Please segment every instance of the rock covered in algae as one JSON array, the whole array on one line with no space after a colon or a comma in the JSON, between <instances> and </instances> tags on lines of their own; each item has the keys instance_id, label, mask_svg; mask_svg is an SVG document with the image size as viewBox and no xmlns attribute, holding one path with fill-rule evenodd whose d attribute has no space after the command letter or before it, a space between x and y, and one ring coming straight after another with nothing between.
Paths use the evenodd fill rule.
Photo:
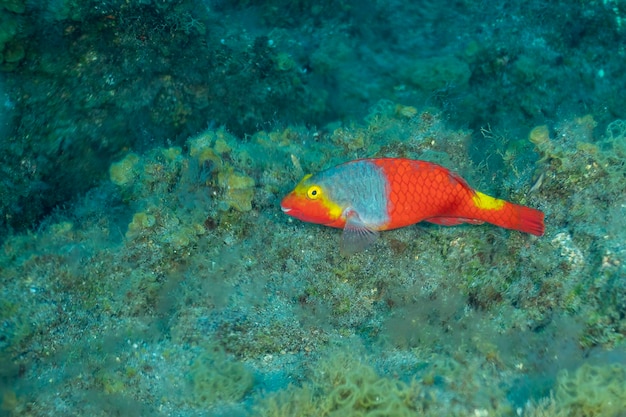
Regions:
<instances>
[{"instance_id":1,"label":"rock covered in algae","mask_svg":"<svg viewBox=\"0 0 626 417\"><path fill-rule=\"evenodd\" d=\"M139 156L133 153L130 153L120 161L111 164L109 171L110 180L115 184L119 186L125 186L133 182L136 178L138 174L137 171L137 167L140 160Z\"/></svg>"},{"instance_id":2,"label":"rock covered in algae","mask_svg":"<svg viewBox=\"0 0 626 417\"><path fill-rule=\"evenodd\" d=\"M156 221L155 217L151 214L144 212L135 213L126 233L126 238L132 238L141 234L150 229L155 225Z\"/></svg>"},{"instance_id":3,"label":"rock covered in algae","mask_svg":"<svg viewBox=\"0 0 626 417\"><path fill-rule=\"evenodd\" d=\"M236 172L234 169L230 168L225 170L220 171L218 175L218 183L224 190L224 202L230 207L243 212L249 211L253 208L251 204L254 193L254 187L255 183L254 179L244 174Z\"/></svg>"},{"instance_id":4,"label":"rock covered in algae","mask_svg":"<svg viewBox=\"0 0 626 417\"><path fill-rule=\"evenodd\" d=\"M453 56L441 56L421 59L416 61L408 76L408 82L425 91L432 91L440 89L450 85L462 88L466 87L471 76L471 69L467 63Z\"/></svg>"},{"instance_id":5,"label":"rock covered in algae","mask_svg":"<svg viewBox=\"0 0 626 417\"><path fill-rule=\"evenodd\" d=\"M206 166L207 163L212 165L213 172L217 172L217 185L223 192L222 196L223 200L222 209L228 209L232 208L242 212L250 211L252 207L251 203L254 195L255 182L253 178L235 169L228 161L233 161L235 166L251 166L253 162L248 152L244 149L234 152L236 139L224 130L220 129L216 131L207 131L202 133L189 141L190 156L197 159L200 166Z\"/></svg>"}]
</instances>

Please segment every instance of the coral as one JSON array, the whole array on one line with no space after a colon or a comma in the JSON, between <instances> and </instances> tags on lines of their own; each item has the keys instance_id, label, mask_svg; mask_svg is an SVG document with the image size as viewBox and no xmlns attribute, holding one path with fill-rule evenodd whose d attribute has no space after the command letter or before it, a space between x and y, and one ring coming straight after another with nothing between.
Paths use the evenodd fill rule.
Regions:
<instances>
[{"instance_id":1,"label":"coral","mask_svg":"<svg viewBox=\"0 0 626 417\"><path fill-rule=\"evenodd\" d=\"M532 402L526 405L523 415L527 417L570 417L566 410L559 408L553 396L549 396L551 397L544 398L536 402Z\"/></svg>"},{"instance_id":2,"label":"coral","mask_svg":"<svg viewBox=\"0 0 626 417\"><path fill-rule=\"evenodd\" d=\"M274 60L276 67L279 71L291 71L296 67L296 63L290 55L286 53L278 53L274 58Z\"/></svg>"},{"instance_id":3,"label":"coral","mask_svg":"<svg viewBox=\"0 0 626 417\"><path fill-rule=\"evenodd\" d=\"M601 144L613 150L617 157L622 158L626 158L626 120L618 119L608 124L606 131L606 135L604 140Z\"/></svg>"},{"instance_id":4,"label":"coral","mask_svg":"<svg viewBox=\"0 0 626 417\"><path fill-rule=\"evenodd\" d=\"M132 221L128 226L128 229L126 233L126 238L132 238L137 235L141 234L144 231L153 227L155 223L155 218L153 215L143 212L139 212L134 214Z\"/></svg>"},{"instance_id":5,"label":"coral","mask_svg":"<svg viewBox=\"0 0 626 417\"><path fill-rule=\"evenodd\" d=\"M139 162L139 157L133 153L128 153L121 161L111 164L109 171L110 180L115 184L119 186L124 186L128 185L134 181L138 175L137 166Z\"/></svg>"},{"instance_id":6,"label":"coral","mask_svg":"<svg viewBox=\"0 0 626 417\"><path fill-rule=\"evenodd\" d=\"M204 228L198 224L192 224L194 225L176 228L160 235L160 241L169 245L175 250L179 250L184 248L197 241L199 236L204 233Z\"/></svg>"},{"instance_id":7,"label":"coral","mask_svg":"<svg viewBox=\"0 0 626 417\"><path fill-rule=\"evenodd\" d=\"M249 211L252 209L251 203L254 193L255 180L250 177L237 172L236 172L231 168L219 172L218 177L218 183L224 190L224 202L230 207L242 212Z\"/></svg>"},{"instance_id":8,"label":"coral","mask_svg":"<svg viewBox=\"0 0 626 417\"><path fill-rule=\"evenodd\" d=\"M418 398L421 388L415 383L407 384L399 380L379 376L372 367L361 362L346 351L319 361L316 365L312 381L300 387L292 387L288 390L265 400L258 409L261 416L284 417L296 415L303 417L343 416L348 417L358 416L383 417L413 416L424 409L423 399Z\"/></svg>"},{"instance_id":9,"label":"coral","mask_svg":"<svg viewBox=\"0 0 626 417\"><path fill-rule=\"evenodd\" d=\"M532 129L529 134L529 141L540 147L548 143L550 143L549 130L547 125L540 125ZM540 150L541 152L541 147Z\"/></svg>"},{"instance_id":10,"label":"coral","mask_svg":"<svg viewBox=\"0 0 626 417\"><path fill-rule=\"evenodd\" d=\"M189 151L189 155L198 161L199 166L203 166L208 163L212 164L214 168L220 168L222 165L222 160L217 151L212 145L216 142L215 138L216 134L214 131L208 130L188 140Z\"/></svg>"},{"instance_id":11,"label":"coral","mask_svg":"<svg viewBox=\"0 0 626 417\"><path fill-rule=\"evenodd\" d=\"M567 410L567 415L571 417L590 417L599 416L606 417L621 416L626 407L626 366L616 363L607 365L596 366L587 364L583 364L572 374L564 370L558 377L555 392L555 398L559 407Z\"/></svg>"},{"instance_id":12,"label":"coral","mask_svg":"<svg viewBox=\"0 0 626 417\"><path fill-rule=\"evenodd\" d=\"M203 406L212 406L219 402L233 402L241 400L251 390L254 380L252 373L244 365L229 358L221 348L214 346L207 346L201 355L197 357L191 366L190 372L190 376L193 387L193 396L198 405Z\"/></svg>"}]
</instances>

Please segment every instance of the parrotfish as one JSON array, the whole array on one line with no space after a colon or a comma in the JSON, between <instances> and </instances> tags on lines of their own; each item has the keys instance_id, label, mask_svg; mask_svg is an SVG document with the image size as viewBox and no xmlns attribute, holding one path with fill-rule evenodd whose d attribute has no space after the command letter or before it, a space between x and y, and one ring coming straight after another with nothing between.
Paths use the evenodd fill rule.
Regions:
<instances>
[{"instance_id":1,"label":"parrotfish","mask_svg":"<svg viewBox=\"0 0 626 417\"><path fill-rule=\"evenodd\" d=\"M281 210L290 216L304 221L342 229L341 251L347 255L365 249L375 241L379 231L400 228L424 221L440 225L451 226L464 223L475 224L488 223L501 227L540 236L544 235L544 213L538 210L489 196L470 187L466 181L457 174L440 165L431 162L401 158L376 158L353 160L313 175L307 174L281 202Z\"/></svg>"}]
</instances>

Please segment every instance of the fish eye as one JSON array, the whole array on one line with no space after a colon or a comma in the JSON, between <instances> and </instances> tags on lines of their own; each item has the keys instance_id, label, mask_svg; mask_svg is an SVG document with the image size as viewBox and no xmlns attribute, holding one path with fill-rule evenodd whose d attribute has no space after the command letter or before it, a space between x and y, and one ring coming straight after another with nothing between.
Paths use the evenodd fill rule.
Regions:
<instances>
[{"instance_id":1,"label":"fish eye","mask_svg":"<svg viewBox=\"0 0 626 417\"><path fill-rule=\"evenodd\" d=\"M319 186L315 185L312 186L307 189L307 197L310 199L314 200L320 197L321 195L321 190Z\"/></svg>"}]
</instances>

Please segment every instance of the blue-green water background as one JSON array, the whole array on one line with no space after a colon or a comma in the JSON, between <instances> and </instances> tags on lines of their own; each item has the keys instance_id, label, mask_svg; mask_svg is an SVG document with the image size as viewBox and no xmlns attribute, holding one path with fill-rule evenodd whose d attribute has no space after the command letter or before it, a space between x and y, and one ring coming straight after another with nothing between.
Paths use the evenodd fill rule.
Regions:
<instances>
[{"instance_id":1,"label":"blue-green water background","mask_svg":"<svg viewBox=\"0 0 626 417\"><path fill-rule=\"evenodd\" d=\"M624 1L403 2L309 1L143 1L0 0L0 416L87 415L245 416L455 415L618 416L626 409L626 247L626 105L626 5ZM402 156L442 163L483 192L544 210L547 234L539 238L490 226L416 226L385 233L375 247L347 259L338 253L339 231L294 221L280 212L279 201L303 175L352 159L375 156Z\"/></svg>"}]
</instances>

